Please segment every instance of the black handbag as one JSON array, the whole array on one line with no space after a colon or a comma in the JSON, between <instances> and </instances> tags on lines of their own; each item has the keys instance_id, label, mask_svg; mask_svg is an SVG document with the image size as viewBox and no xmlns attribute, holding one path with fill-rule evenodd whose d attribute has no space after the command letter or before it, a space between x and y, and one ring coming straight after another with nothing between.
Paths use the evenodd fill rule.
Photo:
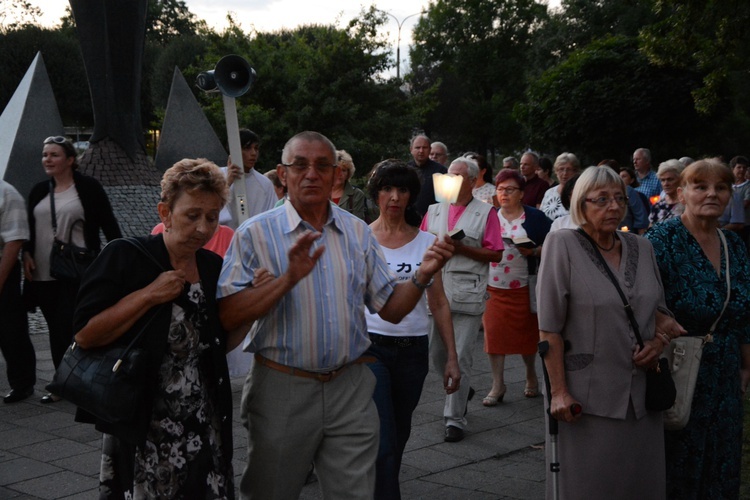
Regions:
<instances>
[{"instance_id":1,"label":"black handbag","mask_svg":"<svg viewBox=\"0 0 750 500\"><path fill-rule=\"evenodd\" d=\"M154 312L138 333L127 346L121 345L112 345L90 349L83 349L74 342L66 351L51 381L46 387L47 391L65 399L102 420L112 423L129 423L135 420L136 413L144 397L148 363L146 350L137 346L140 339L164 305L163 303ZM138 240L127 238L123 240L135 246L162 270L163 268Z\"/></svg>"},{"instance_id":2,"label":"black handbag","mask_svg":"<svg viewBox=\"0 0 750 500\"><path fill-rule=\"evenodd\" d=\"M646 384L645 407L651 411L664 411L669 409L674 405L677 393L675 385L667 359L662 357L655 368L646 371ZM632 308L603 256L599 251L593 239L580 228L578 230L591 244L595 253L598 257L621 298L637 341L642 350L644 346L638 324L634 315Z\"/></svg>"},{"instance_id":3,"label":"black handbag","mask_svg":"<svg viewBox=\"0 0 750 500\"><path fill-rule=\"evenodd\" d=\"M50 195L51 218L53 233L53 243L50 255L50 275L54 278L59 280L80 281L89 265L92 263L96 256L96 252L92 250L72 244L71 239L73 228L80 223L85 223L82 219L75 221L71 226L68 233L68 242L63 242L57 238L57 225L54 198L54 184L50 180Z\"/></svg>"}]
</instances>

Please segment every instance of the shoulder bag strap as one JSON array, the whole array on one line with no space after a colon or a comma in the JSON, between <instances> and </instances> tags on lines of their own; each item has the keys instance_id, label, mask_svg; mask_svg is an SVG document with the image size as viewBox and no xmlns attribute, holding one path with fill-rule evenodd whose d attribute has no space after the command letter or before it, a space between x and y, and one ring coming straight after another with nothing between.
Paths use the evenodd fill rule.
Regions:
<instances>
[{"instance_id":1,"label":"shoulder bag strap","mask_svg":"<svg viewBox=\"0 0 750 500\"><path fill-rule=\"evenodd\" d=\"M55 188L54 183L52 179L50 179L49 184L49 193L51 213L51 221L53 232L53 238L56 238L57 225L54 195L55 194L54 190Z\"/></svg>"},{"instance_id":2,"label":"shoulder bag strap","mask_svg":"<svg viewBox=\"0 0 750 500\"><path fill-rule=\"evenodd\" d=\"M721 312L712 325L707 336L707 341L711 341L713 333L725 311L730 300L731 290L731 281L729 263L729 255L727 242L722 230L717 229L722 245L725 258L725 275L727 290L726 297Z\"/></svg>"},{"instance_id":3,"label":"shoulder bag strap","mask_svg":"<svg viewBox=\"0 0 750 500\"><path fill-rule=\"evenodd\" d=\"M127 354L137 343L156 317L165 304L161 304L131 341L127 346L118 360L113 367L112 371L115 372L120 367L122 360ZM127 242L133 246L159 268L162 272L166 270L163 267L149 251L145 247L140 241L135 238L122 238L123 241Z\"/></svg>"},{"instance_id":4,"label":"shoulder bag strap","mask_svg":"<svg viewBox=\"0 0 750 500\"><path fill-rule=\"evenodd\" d=\"M617 280L606 261L593 240L583 229L578 228L578 231L588 240L607 273L611 281L615 287L622 301L635 335L639 346L643 349L644 345L637 322L632 309Z\"/></svg>"}]
</instances>

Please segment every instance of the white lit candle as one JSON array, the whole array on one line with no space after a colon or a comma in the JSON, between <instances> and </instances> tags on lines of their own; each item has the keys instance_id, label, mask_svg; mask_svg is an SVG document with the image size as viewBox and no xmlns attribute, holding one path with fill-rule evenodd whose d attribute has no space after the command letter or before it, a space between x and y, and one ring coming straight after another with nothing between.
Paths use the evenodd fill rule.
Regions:
<instances>
[{"instance_id":1,"label":"white lit candle","mask_svg":"<svg viewBox=\"0 0 750 500\"><path fill-rule=\"evenodd\" d=\"M451 174L444 174L436 173L432 175L436 201L441 204L437 222L438 226L438 235L441 241L448 230L448 216L450 204L456 202L461 185L463 180L462 176Z\"/></svg>"}]
</instances>

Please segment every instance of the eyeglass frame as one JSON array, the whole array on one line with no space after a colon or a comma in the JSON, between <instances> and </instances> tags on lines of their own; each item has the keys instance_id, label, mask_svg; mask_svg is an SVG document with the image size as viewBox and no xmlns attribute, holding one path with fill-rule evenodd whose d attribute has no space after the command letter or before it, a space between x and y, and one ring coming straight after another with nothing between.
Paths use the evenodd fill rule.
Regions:
<instances>
[{"instance_id":1,"label":"eyeglass frame","mask_svg":"<svg viewBox=\"0 0 750 500\"><path fill-rule=\"evenodd\" d=\"M501 193L509 194L513 194L517 191L522 191L519 187L509 186L507 187L496 187L496 192Z\"/></svg>"},{"instance_id":2,"label":"eyeglass frame","mask_svg":"<svg viewBox=\"0 0 750 500\"><path fill-rule=\"evenodd\" d=\"M609 207L613 200L617 206L623 209L627 204L629 200L627 196L623 195L616 195L611 197L602 196L595 198L584 198L584 202L588 202L593 204L599 208L604 208ZM618 200L618 196L622 196L622 200Z\"/></svg>"},{"instance_id":3,"label":"eyeglass frame","mask_svg":"<svg viewBox=\"0 0 750 500\"><path fill-rule=\"evenodd\" d=\"M305 172L312 167L317 173L321 174L325 174L331 172L339 166L337 162L329 165L321 165L305 161L304 164L304 169L301 162L294 161L296 162L288 163L281 162L280 165L289 168L298 173L302 173Z\"/></svg>"}]
</instances>

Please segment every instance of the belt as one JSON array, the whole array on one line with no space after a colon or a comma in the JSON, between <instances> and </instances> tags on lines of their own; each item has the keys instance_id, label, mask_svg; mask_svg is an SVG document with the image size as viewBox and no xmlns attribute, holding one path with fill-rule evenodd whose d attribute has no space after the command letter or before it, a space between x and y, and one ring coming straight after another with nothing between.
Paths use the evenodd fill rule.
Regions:
<instances>
[{"instance_id":1,"label":"belt","mask_svg":"<svg viewBox=\"0 0 750 500\"><path fill-rule=\"evenodd\" d=\"M396 347L405 348L415 346L424 341L427 335L419 336L388 336L370 332L369 337L373 345L384 347Z\"/></svg>"},{"instance_id":2,"label":"belt","mask_svg":"<svg viewBox=\"0 0 750 500\"><path fill-rule=\"evenodd\" d=\"M257 353L256 352L255 357L256 362L262 365L279 372L290 375L317 380L325 383L333 380L339 376L347 367L353 364L368 363L373 363L377 361L375 357L371 356L361 356L350 363L346 364L335 370L327 372L314 372L281 364L271 360Z\"/></svg>"}]
</instances>

